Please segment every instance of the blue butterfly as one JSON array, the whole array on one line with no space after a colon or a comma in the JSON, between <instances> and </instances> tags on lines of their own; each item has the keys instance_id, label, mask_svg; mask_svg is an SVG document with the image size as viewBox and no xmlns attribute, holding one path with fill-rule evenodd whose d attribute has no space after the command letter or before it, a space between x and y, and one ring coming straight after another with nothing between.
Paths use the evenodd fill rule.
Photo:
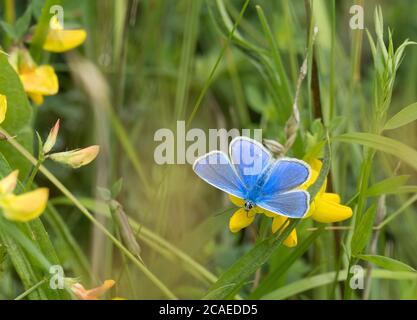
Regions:
<instances>
[{"instance_id":1,"label":"blue butterfly","mask_svg":"<svg viewBox=\"0 0 417 320\"><path fill-rule=\"evenodd\" d=\"M195 173L202 179L213 186L227 193L244 200L244 208L247 212L256 206L276 214L292 218L301 218L309 211L310 196L308 192L298 188L309 179L311 172L309 165L300 160L292 158L283 158L276 161L267 149L260 143L249 138L240 136L233 139L229 146L230 160L224 152L218 151L209 152L196 160L193 166Z\"/></svg>"}]
</instances>

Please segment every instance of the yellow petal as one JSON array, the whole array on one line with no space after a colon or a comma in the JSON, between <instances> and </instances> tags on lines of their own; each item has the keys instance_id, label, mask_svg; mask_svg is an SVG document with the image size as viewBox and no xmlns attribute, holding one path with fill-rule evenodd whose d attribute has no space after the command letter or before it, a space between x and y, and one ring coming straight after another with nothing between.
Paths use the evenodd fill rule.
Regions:
<instances>
[{"instance_id":1,"label":"yellow petal","mask_svg":"<svg viewBox=\"0 0 417 320\"><path fill-rule=\"evenodd\" d=\"M247 212L242 208L240 208L233 214L229 221L229 229L234 233L238 232L242 229L245 228L251 224L254 220L255 215Z\"/></svg>"},{"instance_id":2,"label":"yellow petal","mask_svg":"<svg viewBox=\"0 0 417 320\"><path fill-rule=\"evenodd\" d=\"M43 104L44 103L44 99L42 95L40 94L28 93L28 95L35 105L39 106Z\"/></svg>"},{"instance_id":3,"label":"yellow petal","mask_svg":"<svg viewBox=\"0 0 417 320\"><path fill-rule=\"evenodd\" d=\"M255 207L257 212L262 213L268 217L273 218L277 216L277 214L272 212L265 209L263 209L259 207Z\"/></svg>"},{"instance_id":4,"label":"yellow petal","mask_svg":"<svg viewBox=\"0 0 417 320\"><path fill-rule=\"evenodd\" d=\"M7 176L0 180L0 194L5 194L12 193L16 186L19 172L18 170L15 170Z\"/></svg>"},{"instance_id":5,"label":"yellow petal","mask_svg":"<svg viewBox=\"0 0 417 320\"><path fill-rule=\"evenodd\" d=\"M245 202L244 200L240 198L233 195L229 194L229 198L233 204L239 207L243 207Z\"/></svg>"},{"instance_id":6,"label":"yellow petal","mask_svg":"<svg viewBox=\"0 0 417 320\"><path fill-rule=\"evenodd\" d=\"M352 216L352 208L342 205L335 201L329 200L329 195L324 197L320 197L316 202L315 210L312 215L312 218L316 221L323 223L329 223L342 221L347 219ZM335 198L331 194L330 198Z\"/></svg>"},{"instance_id":7,"label":"yellow petal","mask_svg":"<svg viewBox=\"0 0 417 320\"><path fill-rule=\"evenodd\" d=\"M322 161L321 161L317 159L313 159L308 162L308 163L311 167L314 170L318 172L320 172L323 164Z\"/></svg>"},{"instance_id":8,"label":"yellow petal","mask_svg":"<svg viewBox=\"0 0 417 320\"><path fill-rule=\"evenodd\" d=\"M309 180L304 183L301 187L301 189L306 189L316 182L322 167L322 163L320 160L316 159L311 159L313 160L309 160L308 163L310 166L312 170L311 169L311 174ZM320 192L322 192L326 189L327 181L327 179L323 184L321 188Z\"/></svg>"},{"instance_id":9,"label":"yellow petal","mask_svg":"<svg viewBox=\"0 0 417 320\"><path fill-rule=\"evenodd\" d=\"M275 215L275 216L272 223L272 232L274 233L276 232L281 229L280 235L281 234L289 224L288 218L279 215ZM288 247L295 247L297 244L297 234L295 229L293 229L289 235L284 241L283 244ZM285 226L282 229L281 228L285 222Z\"/></svg>"},{"instance_id":10,"label":"yellow petal","mask_svg":"<svg viewBox=\"0 0 417 320\"><path fill-rule=\"evenodd\" d=\"M328 201L330 201L335 202L339 204L340 204L341 200L339 195L335 193L323 193L322 197L320 198Z\"/></svg>"},{"instance_id":11,"label":"yellow petal","mask_svg":"<svg viewBox=\"0 0 417 320\"><path fill-rule=\"evenodd\" d=\"M55 29L51 29L48 34L44 44L42 48L46 51L54 52L58 53L68 51L77 47L83 43L87 37L87 33L84 29L64 30Z\"/></svg>"},{"instance_id":12,"label":"yellow petal","mask_svg":"<svg viewBox=\"0 0 417 320\"><path fill-rule=\"evenodd\" d=\"M299 187L304 190L305 190L313 184L317 180L319 173L319 172L313 169L311 170L311 174L308 180Z\"/></svg>"},{"instance_id":13,"label":"yellow petal","mask_svg":"<svg viewBox=\"0 0 417 320\"><path fill-rule=\"evenodd\" d=\"M25 91L31 94L46 95L53 95L57 93L59 88L58 79L52 66L48 65L43 65L38 67L37 67L31 71L22 73L19 75L24 87Z\"/></svg>"},{"instance_id":14,"label":"yellow petal","mask_svg":"<svg viewBox=\"0 0 417 320\"><path fill-rule=\"evenodd\" d=\"M33 191L19 195L15 195L11 194L4 197L0 202L0 206L2 207L4 215L7 219L17 221L26 222L36 218L41 215L44 211L46 207L48 199L49 191L47 188L40 188Z\"/></svg>"},{"instance_id":15,"label":"yellow petal","mask_svg":"<svg viewBox=\"0 0 417 320\"><path fill-rule=\"evenodd\" d=\"M0 94L0 123L2 123L5 119L6 114L7 110L7 100L6 96Z\"/></svg>"}]
</instances>

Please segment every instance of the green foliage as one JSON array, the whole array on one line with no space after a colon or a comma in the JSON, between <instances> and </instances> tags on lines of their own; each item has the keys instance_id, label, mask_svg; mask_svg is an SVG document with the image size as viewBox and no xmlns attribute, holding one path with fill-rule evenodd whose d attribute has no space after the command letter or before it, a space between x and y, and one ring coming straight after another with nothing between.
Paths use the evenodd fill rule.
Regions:
<instances>
[{"instance_id":1,"label":"green foliage","mask_svg":"<svg viewBox=\"0 0 417 320\"><path fill-rule=\"evenodd\" d=\"M400 127L410 123L416 120L417 118L417 103L414 103L404 108L387 121L384 127L384 130L389 130L396 129Z\"/></svg>"},{"instance_id":2,"label":"green foliage","mask_svg":"<svg viewBox=\"0 0 417 320\"><path fill-rule=\"evenodd\" d=\"M0 4L3 13L0 31L0 46L6 52L15 44L28 47L36 63L53 65L58 74L60 91L38 108L30 105L18 77L4 55L0 52L0 94L8 96L8 113L1 127L17 140L0 140L0 178L14 169L20 169L20 180L28 182L17 191L43 185L50 189L51 200L41 218L25 224L8 221L0 214L0 299L69 299L66 292L53 292L48 286L50 264L64 265L66 277L73 277L88 289L106 278L116 279L116 287L105 297L121 296L129 299L192 298L201 299L361 299L363 293L349 288L350 267L359 262L373 271L365 274L370 299L415 299L416 273L413 267L417 265L415 236L417 221L415 214L417 157L415 132L417 115L416 101L417 59L415 48L406 49L416 38L415 23L408 13L417 10L417 3L409 2L409 10L398 10L396 4L384 3L384 18L380 7L365 6L365 24L370 30L351 30L345 22L350 5L335 1L250 1L198 0L173 1L157 0L129 1L35 0L28 5L25 1L6 1ZM286 154L275 151L276 156L292 156L309 161L318 158L324 161L317 181L308 190L314 199L327 177L327 192L337 193L354 211L352 219L322 226L310 218L292 221L282 234L270 235L271 219L263 216L239 234L231 234L226 226L234 209L222 194L198 179L192 172L191 165L165 166L156 165L153 156L156 129L176 127L176 121L186 119L188 129L200 128L207 133L209 128L263 129L263 137L274 146L286 145L290 123L296 139ZM47 161L37 166L37 150L42 148L41 139L33 141L35 132L44 139L58 118L62 121L56 148L75 148L96 144L101 146L101 156L90 166L75 171ZM86 43L68 55L49 54L42 50L52 15L49 10L55 3L64 6L66 27L83 26L88 34ZM281 243L296 226L299 245L288 249ZM295 125L288 119L296 114L295 109L300 112ZM304 58L307 67L300 71ZM305 71L305 81L298 82Z\"/></svg>"},{"instance_id":3,"label":"green foliage","mask_svg":"<svg viewBox=\"0 0 417 320\"><path fill-rule=\"evenodd\" d=\"M387 270L396 271L401 271L416 272L416 270L410 266L400 261L393 259L389 257L377 255L357 255L357 259L358 258L362 260L370 262L378 266Z\"/></svg>"},{"instance_id":4,"label":"green foliage","mask_svg":"<svg viewBox=\"0 0 417 320\"><path fill-rule=\"evenodd\" d=\"M0 125L12 135L16 136L16 138L27 150L32 150L33 132L31 128L32 124L32 107L29 105L28 100L21 83L16 73L8 62L7 57L0 53L0 67L1 71L0 76L0 93L7 97L8 110L5 121ZM29 172L30 164L12 147L4 141L0 141L0 151L14 169L19 169L22 176L24 176Z\"/></svg>"},{"instance_id":5,"label":"green foliage","mask_svg":"<svg viewBox=\"0 0 417 320\"><path fill-rule=\"evenodd\" d=\"M31 20L32 14L32 5L29 5L22 16L18 18L14 25L8 23L4 21L0 21L0 24L3 29L9 37L13 39L15 41L20 41L22 38L27 32L29 28Z\"/></svg>"},{"instance_id":6,"label":"green foliage","mask_svg":"<svg viewBox=\"0 0 417 320\"><path fill-rule=\"evenodd\" d=\"M404 175L400 176L396 176L388 178L373 185L369 187L366 193L367 196L370 197L375 196L379 196L385 194L390 194L395 193L401 191L401 187L409 180L410 176Z\"/></svg>"},{"instance_id":7,"label":"green foliage","mask_svg":"<svg viewBox=\"0 0 417 320\"><path fill-rule=\"evenodd\" d=\"M376 205L374 204L369 207L367 211L361 216L357 217L359 220L357 224L358 227L354 231L351 243L351 255L355 256L362 252L365 248L369 240L372 233L372 228L374 223L376 212Z\"/></svg>"},{"instance_id":8,"label":"green foliage","mask_svg":"<svg viewBox=\"0 0 417 320\"><path fill-rule=\"evenodd\" d=\"M370 133L357 132L353 132L338 136L333 139L344 142L354 143L369 147L392 155L398 158L409 165L417 171L417 151L410 147L400 142L393 139Z\"/></svg>"}]
</instances>

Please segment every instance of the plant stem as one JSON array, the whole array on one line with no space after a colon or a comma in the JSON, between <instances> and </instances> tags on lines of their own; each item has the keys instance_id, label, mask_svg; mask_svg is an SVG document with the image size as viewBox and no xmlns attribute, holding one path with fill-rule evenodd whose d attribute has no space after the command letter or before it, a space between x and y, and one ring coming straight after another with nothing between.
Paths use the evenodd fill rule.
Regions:
<instances>
[{"instance_id":1,"label":"plant stem","mask_svg":"<svg viewBox=\"0 0 417 320\"><path fill-rule=\"evenodd\" d=\"M48 280L46 278L40 281L36 284L18 296L13 300L21 300L34 291L42 285Z\"/></svg>"},{"instance_id":2,"label":"plant stem","mask_svg":"<svg viewBox=\"0 0 417 320\"><path fill-rule=\"evenodd\" d=\"M37 174L41 165L42 165L44 161L42 156L40 156L35 166L34 166L30 175L27 179L25 183L23 188L23 192L29 191Z\"/></svg>"}]
</instances>

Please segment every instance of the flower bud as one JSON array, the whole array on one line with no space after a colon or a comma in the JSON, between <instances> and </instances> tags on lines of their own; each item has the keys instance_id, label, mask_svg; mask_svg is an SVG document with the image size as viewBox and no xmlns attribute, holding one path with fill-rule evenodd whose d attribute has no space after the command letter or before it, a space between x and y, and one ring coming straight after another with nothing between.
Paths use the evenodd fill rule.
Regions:
<instances>
[{"instance_id":1,"label":"flower bud","mask_svg":"<svg viewBox=\"0 0 417 320\"><path fill-rule=\"evenodd\" d=\"M83 285L80 283L73 283L71 286L71 290L78 299L83 300L99 300L100 296L104 295L105 293L115 285L115 281L111 279L107 280L105 280L103 284L95 288L91 289L85 289Z\"/></svg>"},{"instance_id":2,"label":"flower bud","mask_svg":"<svg viewBox=\"0 0 417 320\"><path fill-rule=\"evenodd\" d=\"M43 151L45 155L46 154L50 152L54 146L56 142L60 126L60 121L59 118L52 129L51 129L46 141L43 147Z\"/></svg>"},{"instance_id":3,"label":"flower bud","mask_svg":"<svg viewBox=\"0 0 417 320\"><path fill-rule=\"evenodd\" d=\"M78 168L82 166L86 165L93 161L98 155L100 149L98 145L94 145L83 149L78 149L65 152L55 153L48 156L54 161L68 165L74 168Z\"/></svg>"}]
</instances>

